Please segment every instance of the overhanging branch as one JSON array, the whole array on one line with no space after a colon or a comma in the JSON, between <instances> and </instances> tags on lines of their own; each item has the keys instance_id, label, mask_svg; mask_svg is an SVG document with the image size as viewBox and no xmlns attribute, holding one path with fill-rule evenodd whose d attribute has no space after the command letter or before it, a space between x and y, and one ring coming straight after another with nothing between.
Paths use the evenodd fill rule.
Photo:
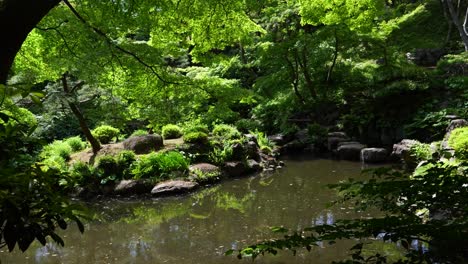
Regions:
<instances>
[{"instance_id":1,"label":"overhanging branch","mask_svg":"<svg viewBox=\"0 0 468 264\"><path fill-rule=\"evenodd\" d=\"M65 4L78 19L78 20L91 29L105 40L108 45L113 47L123 53L131 57L146 68L150 70L158 79L164 83L169 84L177 84L176 82L172 82L168 81L163 78L157 72L154 66L147 63L141 58L136 54L122 47L115 43L100 29L92 25L80 15L78 11L74 8L68 0L62 0Z\"/></svg>"}]
</instances>

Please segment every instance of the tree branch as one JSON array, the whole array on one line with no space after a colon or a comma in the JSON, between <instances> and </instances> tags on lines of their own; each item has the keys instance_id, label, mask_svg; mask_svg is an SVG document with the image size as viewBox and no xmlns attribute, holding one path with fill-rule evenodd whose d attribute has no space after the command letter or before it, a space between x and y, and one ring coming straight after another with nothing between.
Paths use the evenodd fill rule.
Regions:
<instances>
[{"instance_id":1,"label":"tree branch","mask_svg":"<svg viewBox=\"0 0 468 264\"><path fill-rule=\"evenodd\" d=\"M147 63L141 58L136 54L120 46L112 41L103 31L96 27L92 25L80 15L78 11L74 8L68 0L62 0L65 4L78 19L78 20L91 29L98 35L104 39L108 45L113 47L123 53L131 57L139 63L151 71L158 79L164 83L169 84L179 84L177 83L168 81L161 77L157 72L154 66Z\"/></svg>"}]
</instances>

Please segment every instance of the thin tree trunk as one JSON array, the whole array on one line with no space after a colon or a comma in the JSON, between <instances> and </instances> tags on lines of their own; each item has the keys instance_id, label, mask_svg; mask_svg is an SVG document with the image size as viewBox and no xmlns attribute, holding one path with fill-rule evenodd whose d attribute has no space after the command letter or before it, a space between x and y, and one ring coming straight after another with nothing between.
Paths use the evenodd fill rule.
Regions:
<instances>
[{"instance_id":1,"label":"thin tree trunk","mask_svg":"<svg viewBox=\"0 0 468 264\"><path fill-rule=\"evenodd\" d=\"M316 99L318 96L317 91L315 91L313 83L308 67L307 50L305 46L304 46L301 52L302 62L302 64L300 58L299 60L299 64L301 68L305 80L306 86L307 86L312 97L312 98Z\"/></svg>"},{"instance_id":2,"label":"thin tree trunk","mask_svg":"<svg viewBox=\"0 0 468 264\"><path fill-rule=\"evenodd\" d=\"M101 149L101 145L100 144L92 134L83 115L78 106L74 103L69 101L68 104L71 110L78 120L80 125L80 127L86 138L90 143L91 144L93 153L95 154ZM67 80L67 74L62 75L62 83L65 94L69 94L70 92L69 86Z\"/></svg>"},{"instance_id":3,"label":"thin tree trunk","mask_svg":"<svg viewBox=\"0 0 468 264\"><path fill-rule=\"evenodd\" d=\"M0 45L0 84L5 84L7 80L9 72L15 57L27 36L32 30L48 12L60 2L60 0L2 0L0 6L0 32L1 36Z\"/></svg>"},{"instance_id":4,"label":"thin tree trunk","mask_svg":"<svg viewBox=\"0 0 468 264\"><path fill-rule=\"evenodd\" d=\"M293 89L296 96L302 105L306 104L305 103L305 101L303 97L300 93L298 88L299 82L298 63L298 59L296 55L295 58L295 63L293 64L289 59L287 53L285 56L285 59L287 63L291 70L289 71L291 72L290 74L293 86Z\"/></svg>"},{"instance_id":5,"label":"thin tree trunk","mask_svg":"<svg viewBox=\"0 0 468 264\"><path fill-rule=\"evenodd\" d=\"M335 41L333 59L332 64L329 69L327 75L326 83L329 84L331 83L332 79L332 75L334 68L336 64L337 59L339 50L338 51L339 45L338 47L339 43L338 40L337 31L335 27L334 33Z\"/></svg>"},{"instance_id":6,"label":"thin tree trunk","mask_svg":"<svg viewBox=\"0 0 468 264\"><path fill-rule=\"evenodd\" d=\"M466 33L466 29L464 28L466 24L465 25L462 25L461 21L460 21L456 10L453 4L452 0L446 0L449 11L453 22L457 28L459 32L459 34L463 42L465 47L465 51L468 51L468 34ZM465 23L466 23L467 17L465 17ZM468 9L466 15L468 16ZM461 8L461 6L458 7Z\"/></svg>"}]
</instances>

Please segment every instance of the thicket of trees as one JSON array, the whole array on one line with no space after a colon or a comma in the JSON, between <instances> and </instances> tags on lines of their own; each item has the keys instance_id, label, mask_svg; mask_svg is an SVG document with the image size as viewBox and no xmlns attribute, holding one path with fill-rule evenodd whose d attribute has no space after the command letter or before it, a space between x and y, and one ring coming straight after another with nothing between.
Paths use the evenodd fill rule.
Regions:
<instances>
[{"instance_id":1,"label":"thicket of trees","mask_svg":"<svg viewBox=\"0 0 468 264\"><path fill-rule=\"evenodd\" d=\"M37 163L37 154L44 143L80 134L89 141L95 154L101 146L89 129L102 124L113 125L128 135L138 128L158 131L168 123L198 123L212 128L215 124L233 124L245 130L259 130L271 133L291 134L311 123L325 127L340 129L372 145L387 145L405 135L429 142L436 139L448 122L446 115L468 116L467 99L468 4L466 0L411 0L406 1L362 0L297 0L293 1L267 0L258 1L218 0L197 1L193 0L165 1L6 0L0 3L0 31L3 37L0 43L0 165L2 210L0 217L3 227L0 242L12 249L16 242L25 250L34 239L44 242L43 238L50 235L56 241L61 241L54 232L56 226L64 228L64 220L71 219L80 223L74 206L59 206L67 203L58 190L54 169ZM38 195L22 200L31 188L38 188ZM32 236L18 236L29 232Z\"/></svg>"}]
</instances>

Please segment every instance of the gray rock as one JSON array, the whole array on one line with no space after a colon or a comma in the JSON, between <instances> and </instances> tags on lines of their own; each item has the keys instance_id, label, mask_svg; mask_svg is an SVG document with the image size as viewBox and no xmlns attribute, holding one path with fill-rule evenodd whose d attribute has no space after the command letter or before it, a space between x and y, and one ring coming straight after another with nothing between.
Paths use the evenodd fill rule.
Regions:
<instances>
[{"instance_id":1,"label":"gray rock","mask_svg":"<svg viewBox=\"0 0 468 264\"><path fill-rule=\"evenodd\" d=\"M194 164L189 167L190 172L192 172L198 170L202 172L203 173L213 173L220 172L220 168L219 167L212 164L206 163L197 163L199 164Z\"/></svg>"},{"instance_id":2,"label":"gray rock","mask_svg":"<svg viewBox=\"0 0 468 264\"><path fill-rule=\"evenodd\" d=\"M175 180L171 180L163 182L162 182L158 184L151 190L151 194L156 195L164 195L178 193L186 193L191 191L197 188L198 187L198 183L193 182L189 181Z\"/></svg>"},{"instance_id":3,"label":"gray rock","mask_svg":"<svg viewBox=\"0 0 468 264\"><path fill-rule=\"evenodd\" d=\"M292 154L300 152L301 152L309 145L305 142L303 142L297 139L294 140L288 143L281 147L280 152L281 150L281 154Z\"/></svg>"},{"instance_id":4,"label":"gray rock","mask_svg":"<svg viewBox=\"0 0 468 264\"><path fill-rule=\"evenodd\" d=\"M402 141L398 143L393 145L393 150L391 154L391 157L396 159L405 161L410 159L410 152L409 152L412 146L416 144L419 144L420 142L416 140L407 139L403 139Z\"/></svg>"},{"instance_id":5,"label":"gray rock","mask_svg":"<svg viewBox=\"0 0 468 264\"><path fill-rule=\"evenodd\" d=\"M231 158L234 160L242 160L244 158L245 154L244 146L243 145L239 143L236 143L232 145L232 154Z\"/></svg>"},{"instance_id":6,"label":"gray rock","mask_svg":"<svg viewBox=\"0 0 468 264\"><path fill-rule=\"evenodd\" d=\"M257 172L262 170L262 168L260 164L256 161L252 159L248 159L250 160L247 160L247 166L249 171Z\"/></svg>"},{"instance_id":7,"label":"gray rock","mask_svg":"<svg viewBox=\"0 0 468 264\"><path fill-rule=\"evenodd\" d=\"M382 148L365 148L361 150L361 155L360 153L361 160L365 163L375 163L384 162L387 160L388 156L388 152L386 149Z\"/></svg>"},{"instance_id":8,"label":"gray rock","mask_svg":"<svg viewBox=\"0 0 468 264\"><path fill-rule=\"evenodd\" d=\"M439 60L445 53L446 52L442 49L438 48L434 48L430 49L416 49L415 51L407 53L406 55L408 60L413 62L414 63L419 66L435 66Z\"/></svg>"},{"instance_id":9,"label":"gray rock","mask_svg":"<svg viewBox=\"0 0 468 264\"><path fill-rule=\"evenodd\" d=\"M268 135L268 139L274 143L278 145L282 145L287 142L286 141L285 136L282 134L277 134L269 136Z\"/></svg>"},{"instance_id":10,"label":"gray rock","mask_svg":"<svg viewBox=\"0 0 468 264\"><path fill-rule=\"evenodd\" d=\"M153 186L149 181L139 180L122 180L115 186L114 191L115 194L124 195L135 195L146 194L150 193L153 187Z\"/></svg>"},{"instance_id":11,"label":"gray rock","mask_svg":"<svg viewBox=\"0 0 468 264\"><path fill-rule=\"evenodd\" d=\"M223 170L228 177L237 177L241 176L247 172L247 168L244 163L243 163L239 161L233 161L229 162L226 162L223 167Z\"/></svg>"},{"instance_id":12,"label":"gray rock","mask_svg":"<svg viewBox=\"0 0 468 264\"><path fill-rule=\"evenodd\" d=\"M295 138L300 142L305 143L309 141L309 136L308 129L302 129L295 133Z\"/></svg>"},{"instance_id":13,"label":"gray rock","mask_svg":"<svg viewBox=\"0 0 468 264\"><path fill-rule=\"evenodd\" d=\"M137 154L146 154L151 152L157 150L161 149L164 145L163 144L163 140L161 136L157 134L152 134L148 135L131 137L127 139L123 142L124 149L133 151Z\"/></svg>"},{"instance_id":14,"label":"gray rock","mask_svg":"<svg viewBox=\"0 0 468 264\"><path fill-rule=\"evenodd\" d=\"M250 159L253 159L257 161L260 161L260 157L258 145L257 143L253 141L250 141L245 144L245 152L246 156Z\"/></svg>"},{"instance_id":15,"label":"gray rock","mask_svg":"<svg viewBox=\"0 0 468 264\"><path fill-rule=\"evenodd\" d=\"M337 149L337 154L340 159L347 160L359 160L360 156L361 150L365 148L366 146L362 144L355 142L345 142L350 144L344 144L340 145Z\"/></svg>"},{"instance_id":16,"label":"gray rock","mask_svg":"<svg viewBox=\"0 0 468 264\"><path fill-rule=\"evenodd\" d=\"M452 120L446 129L446 133L441 144L441 148L442 150L451 149L448 145L448 141L451 134L454 129L462 127L467 127L468 125L468 121L467 121L464 119L454 119L456 120Z\"/></svg>"},{"instance_id":17,"label":"gray rock","mask_svg":"<svg viewBox=\"0 0 468 264\"><path fill-rule=\"evenodd\" d=\"M349 138L346 134L345 132L329 132L328 134L328 138L329 137L344 138L347 139Z\"/></svg>"},{"instance_id":18,"label":"gray rock","mask_svg":"<svg viewBox=\"0 0 468 264\"><path fill-rule=\"evenodd\" d=\"M244 137L248 140L246 141L253 142L258 145L258 141L256 136L252 134L245 134Z\"/></svg>"}]
</instances>

